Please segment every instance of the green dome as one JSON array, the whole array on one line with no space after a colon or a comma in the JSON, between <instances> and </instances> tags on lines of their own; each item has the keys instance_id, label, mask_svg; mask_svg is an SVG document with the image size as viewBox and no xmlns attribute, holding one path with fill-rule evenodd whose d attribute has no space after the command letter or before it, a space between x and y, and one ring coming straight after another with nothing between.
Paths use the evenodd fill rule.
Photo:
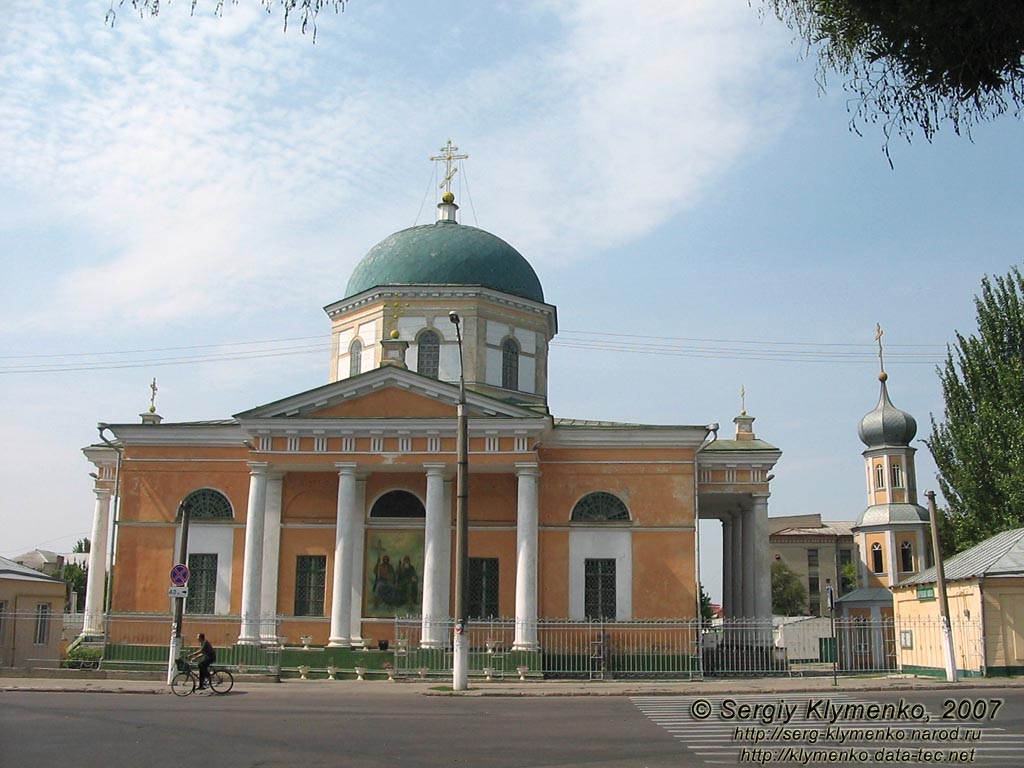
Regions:
<instances>
[{"instance_id":1,"label":"green dome","mask_svg":"<svg viewBox=\"0 0 1024 768\"><path fill-rule=\"evenodd\" d=\"M536 273L524 257L505 241L483 230L444 220L429 225L417 226L394 233L373 247L354 269L347 286L346 296L350 297L377 286L395 285L478 285L539 302L544 303L543 290Z\"/></svg>"}]
</instances>

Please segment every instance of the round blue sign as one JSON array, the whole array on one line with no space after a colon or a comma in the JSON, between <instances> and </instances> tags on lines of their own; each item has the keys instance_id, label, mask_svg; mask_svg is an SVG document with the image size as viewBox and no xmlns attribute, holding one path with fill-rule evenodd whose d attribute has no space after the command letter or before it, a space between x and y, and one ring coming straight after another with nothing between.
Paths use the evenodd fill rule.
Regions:
<instances>
[{"instance_id":1,"label":"round blue sign","mask_svg":"<svg viewBox=\"0 0 1024 768\"><path fill-rule=\"evenodd\" d=\"M190 574L187 566L181 563L174 565L170 571L170 580L173 586L185 586L189 579Z\"/></svg>"}]
</instances>

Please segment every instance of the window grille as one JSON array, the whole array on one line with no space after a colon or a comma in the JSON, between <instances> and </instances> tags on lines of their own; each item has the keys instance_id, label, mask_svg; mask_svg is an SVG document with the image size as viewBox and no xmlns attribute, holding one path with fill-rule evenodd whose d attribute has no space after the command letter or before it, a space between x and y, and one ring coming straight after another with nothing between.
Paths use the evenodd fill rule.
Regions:
<instances>
[{"instance_id":1,"label":"window grille","mask_svg":"<svg viewBox=\"0 0 1024 768\"><path fill-rule=\"evenodd\" d=\"M402 490L395 490L386 493L376 500L370 512L370 518L384 517L395 518L425 518L425 509L420 499L410 492Z\"/></svg>"},{"instance_id":2,"label":"window grille","mask_svg":"<svg viewBox=\"0 0 1024 768\"><path fill-rule=\"evenodd\" d=\"M226 496L218 491L208 488L203 488L192 492L183 500L182 507L188 506L190 513L190 519L193 521L201 519L233 519L233 511L230 503ZM181 520L181 506L179 507L177 519Z\"/></svg>"},{"instance_id":3,"label":"window grille","mask_svg":"<svg viewBox=\"0 0 1024 768\"><path fill-rule=\"evenodd\" d=\"M211 615L215 613L215 606L218 560L218 554L190 553L188 557L189 576L188 591L185 608L186 613L193 614Z\"/></svg>"},{"instance_id":4,"label":"window grille","mask_svg":"<svg viewBox=\"0 0 1024 768\"><path fill-rule=\"evenodd\" d=\"M499 617L499 558L469 558L467 612L469 617L476 619L484 619Z\"/></svg>"},{"instance_id":5,"label":"window grille","mask_svg":"<svg viewBox=\"0 0 1024 768\"><path fill-rule=\"evenodd\" d=\"M326 579L326 555L299 555L296 562L296 578L294 612L294 616L322 616L324 612L325 589Z\"/></svg>"},{"instance_id":6,"label":"window grille","mask_svg":"<svg viewBox=\"0 0 1024 768\"><path fill-rule=\"evenodd\" d=\"M913 572L913 553L911 541L904 541L901 545L901 571L906 572Z\"/></svg>"},{"instance_id":7,"label":"window grille","mask_svg":"<svg viewBox=\"0 0 1024 768\"><path fill-rule=\"evenodd\" d=\"M34 636L34 645L46 645L49 640L49 632L52 609L50 603L38 603L36 610L36 620Z\"/></svg>"},{"instance_id":8,"label":"window grille","mask_svg":"<svg viewBox=\"0 0 1024 768\"><path fill-rule=\"evenodd\" d=\"M518 342L512 338L506 338L502 343L502 387L506 389L519 390L518 380L519 374L519 360L520 348Z\"/></svg>"},{"instance_id":9,"label":"window grille","mask_svg":"<svg viewBox=\"0 0 1024 768\"><path fill-rule=\"evenodd\" d=\"M819 567L819 550L815 548L813 549L807 549L807 562L809 567Z\"/></svg>"},{"instance_id":10,"label":"window grille","mask_svg":"<svg viewBox=\"0 0 1024 768\"><path fill-rule=\"evenodd\" d=\"M614 620L616 616L616 562L614 558L585 559L584 612L586 617L590 619L599 619Z\"/></svg>"},{"instance_id":11,"label":"window grille","mask_svg":"<svg viewBox=\"0 0 1024 768\"><path fill-rule=\"evenodd\" d=\"M880 544L876 542L871 546L872 562L872 569L875 574L884 572L883 556L881 546Z\"/></svg>"},{"instance_id":12,"label":"window grille","mask_svg":"<svg viewBox=\"0 0 1024 768\"><path fill-rule=\"evenodd\" d=\"M349 348L349 376L352 377L359 375L361 372L361 360L363 348L362 342L358 339L354 339Z\"/></svg>"},{"instance_id":13,"label":"window grille","mask_svg":"<svg viewBox=\"0 0 1024 768\"><path fill-rule=\"evenodd\" d=\"M588 494L578 501L572 512L571 521L626 521L630 520L629 512L625 504L616 496L610 493L601 491Z\"/></svg>"},{"instance_id":14,"label":"window grille","mask_svg":"<svg viewBox=\"0 0 1024 768\"><path fill-rule=\"evenodd\" d=\"M420 335L417 345L417 372L433 378L438 378L439 372L439 362L440 336L435 331L426 331Z\"/></svg>"},{"instance_id":15,"label":"window grille","mask_svg":"<svg viewBox=\"0 0 1024 768\"><path fill-rule=\"evenodd\" d=\"M819 598L814 598L809 601L809 611L810 615L815 616L820 615L821 609L821 603Z\"/></svg>"},{"instance_id":16,"label":"window grille","mask_svg":"<svg viewBox=\"0 0 1024 768\"><path fill-rule=\"evenodd\" d=\"M818 576L808 576L808 589L809 595L813 598L814 595L820 594L820 581Z\"/></svg>"}]
</instances>

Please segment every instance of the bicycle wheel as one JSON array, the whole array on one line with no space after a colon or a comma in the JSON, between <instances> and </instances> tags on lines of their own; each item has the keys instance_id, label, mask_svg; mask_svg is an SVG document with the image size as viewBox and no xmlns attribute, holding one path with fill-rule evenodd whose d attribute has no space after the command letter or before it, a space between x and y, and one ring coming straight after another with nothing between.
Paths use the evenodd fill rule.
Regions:
<instances>
[{"instance_id":1,"label":"bicycle wheel","mask_svg":"<svg viewBox=\"0 0 1024 768\"><path fill-rule=\"evenodd\" d=\"M218 669L210 671L209 684L211 689L217 694L227 694L233 687L234 682L233 676L228 670L222 669Z\"/></svg>"},{"instance_id":2,"label":"bicycle wheel","mask_svg":"<svg viewBox=\"0 0 1024 768\"><path fill-rule=\"evenodd\" d=\"M190 673L177 673L172 679L171 686L172 692L178 696L188 696L196 689L196 678Z\"/></svg>"}]
</instances>

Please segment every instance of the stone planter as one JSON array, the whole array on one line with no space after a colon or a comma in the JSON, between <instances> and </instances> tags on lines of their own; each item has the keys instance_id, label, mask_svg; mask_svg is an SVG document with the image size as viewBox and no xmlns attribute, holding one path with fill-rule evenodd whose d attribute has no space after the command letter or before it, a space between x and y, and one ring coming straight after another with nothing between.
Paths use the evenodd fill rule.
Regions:
<instances>
[{"instance_id":1,"label":"stone planter","mask_svg":"<svg viewBox=\"0 0 1024 768\"><path fill-rule=\"evenodd\" d=\"M328 664L326 670L327 668L328 680L336 680L336 676L338 669L338 667L332 664Z\"/></svg>"},{"instance_id":2,"label":"stone planter","mask_svg":"<svg viewBox=\"0 0 1024 768\"><path fill-rule=\"evenodd\" d=\"M526 681L526 675L529 670L528 666L518 666L517 669L520 681Z\"/></svg>"},{"instance_id":3,"label":"stone planter","mask_svg":"<svg viewBox=\"0 0 1024 768\"><path fill-rule=\"evenodd\" d=\"M299 665L298 670L300 675L300 679L304 680L308 680L308 675L310 671L310 667L307 665Z\"/></svg>"},{"instance_id":4,"label":"stone planter","mask_svg":"<svg viewBox=\"0 0 1024 768\"><path fill-rule=\"evenodd\" d=\"M418 674L421 679L426 679L429 672L429 668L425 667L420 667L418 670Z\"/></svg>"},{"instance_id":5,"label":"stone planter","mask_svg":"<svg viewBox=\"0 0 1024 768\"><path fill-rule=\"evenodd\" d=\"M395 669L392 667L385 667L384 670L387 675L388 681L395 682Z\"/></svg>"},{"instance_id":6,"label":"stone planter","mask_svg":"<svg viewBox=\"0 0 1024 768\"><path fill-rule=\"evenodd\" d=\"M486 681L492 681L493 679L494 669L490 667L484 667L483 670L484 676Z\"/></svg>"},{"instance_id":7,"label":"stone planter","mask_svg":"<svg viewBox=\"0 0 1024 768\"><path fill-rule=\"evenodd\" d=\"M304 650L309 650L310 643L312 642L312 636L301 636L300 639Z\"/></svg>"},{"instance_id":8,"label":"stone planter","mask_svg":"<svg viewBox=\"0 0 1024 768\"><path fill-rule=\"evenodd\" d=\"M357 666L353 669L356 675L356 679L362 681L366 673L366 668L361 666Z\"/></svg>"}]
</instances>

